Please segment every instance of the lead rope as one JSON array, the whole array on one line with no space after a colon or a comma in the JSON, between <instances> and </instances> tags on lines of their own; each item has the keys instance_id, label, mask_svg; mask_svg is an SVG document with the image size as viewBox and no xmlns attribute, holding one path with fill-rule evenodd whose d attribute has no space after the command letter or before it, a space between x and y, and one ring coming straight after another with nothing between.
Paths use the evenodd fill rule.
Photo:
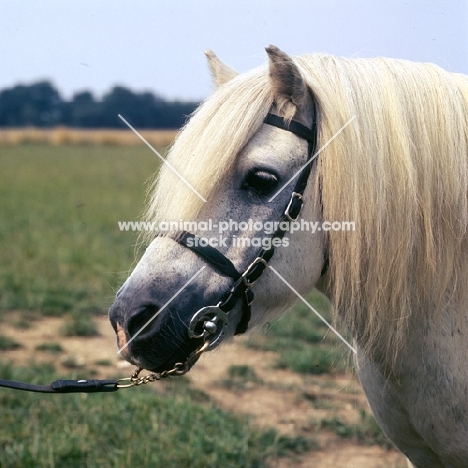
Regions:
<instances>
[{"instance_id":1,"label":"lead rope","mask_svg":"<svg viewBox=\"0 0 468 468\"><path fill-rule=\"evenodd\" d=\"M40 393L53 393L57 394L74 393L105 393L114 392L123 388L129 388L142 385L173 376L180 376L186 374L200 357L210 347L210 341L207 336L202 346L190 355L184 363L176 363L172 369L158 373L153 373L139 377L142 367L137 367L130 377L113 380L86 379L76 380L58 380L53 382L49 385L38 385L17 381L0 379L0 387L18 390Z\"/></svg>"}]
</instances>

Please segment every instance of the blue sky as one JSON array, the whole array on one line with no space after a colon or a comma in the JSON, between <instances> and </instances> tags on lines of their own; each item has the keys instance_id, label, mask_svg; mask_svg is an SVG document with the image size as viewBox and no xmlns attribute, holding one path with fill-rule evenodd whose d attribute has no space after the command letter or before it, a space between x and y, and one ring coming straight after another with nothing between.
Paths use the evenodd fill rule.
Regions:
<instances>
[{"instance_id":1,"label":"blue sky","mask_svg":"<svg viewBox=\"0 0 468 468\"><path fill-rule=\"evenodd\" d=\"M323 52L352 57L386 56L434 62L449 70L468 74L468 0L416 0L412 1L390 0L249 0L158 0L154 1L82 0L78 2L51 0L0 0L0 89L19 83L30 83L39 79L50 79L68 99L76 91L91 89L98 97L118 83L136 90L149 90L166 98L199 100L207 96L212 87L203 52L210 47L227 63L241 72L266 62L264 47L272 43L290 54Z\"/></svg>"}]
</instances>

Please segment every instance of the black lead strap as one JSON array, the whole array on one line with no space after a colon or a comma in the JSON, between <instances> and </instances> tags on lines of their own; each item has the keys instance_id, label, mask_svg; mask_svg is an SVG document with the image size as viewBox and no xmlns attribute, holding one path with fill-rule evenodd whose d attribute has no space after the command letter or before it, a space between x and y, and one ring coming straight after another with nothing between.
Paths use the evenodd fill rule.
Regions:
<instances>
[{"instance_id":1,"label":"black lead strap","mask_svg":"<svg viewBox=\"0 0 468 468\"><path fill-rule=\"evenodd\" d=\"M72 393L103 393L114 392L119 389L119 382L116 380L100 380L96 379L90 380L58 380L53 382L49 385L38 385L9 380L0 379L0 387L39 393L53 393L57 394Z\"/></svg>"}]
</instances>

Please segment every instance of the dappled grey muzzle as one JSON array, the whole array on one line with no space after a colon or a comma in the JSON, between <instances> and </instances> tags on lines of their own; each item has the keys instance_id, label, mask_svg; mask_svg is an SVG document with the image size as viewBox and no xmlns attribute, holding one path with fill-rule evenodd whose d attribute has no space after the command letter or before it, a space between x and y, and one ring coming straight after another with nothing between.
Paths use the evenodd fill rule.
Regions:
<instances>
[{"instance_id":1,"label":"dappled grey muzzle","mask_svg":"<svg viewBox=\"0 0 468 468\"><path fill-rule=\"evenodd\" d=\"M161 314L158 305L151 303L143 303L135 308L135 297L122 293L109 310L109 317L112 325L117 335L117 342L120 354L126 359L132 363L152 371L159 372L172 368L176 363L185 361L191 353L203 344L203 339L194 339L189 337L188 330L189 323L193 312L183 312L175 307L167 307ZM133 306L129 307L132 302Z\"/></svg>"}]
</instances>

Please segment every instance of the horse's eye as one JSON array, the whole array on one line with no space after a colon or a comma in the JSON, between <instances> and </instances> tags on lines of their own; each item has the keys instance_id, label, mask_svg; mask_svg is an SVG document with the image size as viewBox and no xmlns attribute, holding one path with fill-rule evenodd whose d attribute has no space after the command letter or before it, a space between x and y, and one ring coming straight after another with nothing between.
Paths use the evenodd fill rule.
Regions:
<instances>
[{"instance_id":1,"label":"horse's eye","mask_svg":"<svg viewBox=\"0 0 468 468\"><path fill-rule=\"evenodd\" d=\"M243 188L247 189L252 190L261 194L266 193L270 191L275 188L278 182L277 176L271 173L264 170L254 169L249 171L245 179L243 184Z\"/></svg>"}]
</instances>

